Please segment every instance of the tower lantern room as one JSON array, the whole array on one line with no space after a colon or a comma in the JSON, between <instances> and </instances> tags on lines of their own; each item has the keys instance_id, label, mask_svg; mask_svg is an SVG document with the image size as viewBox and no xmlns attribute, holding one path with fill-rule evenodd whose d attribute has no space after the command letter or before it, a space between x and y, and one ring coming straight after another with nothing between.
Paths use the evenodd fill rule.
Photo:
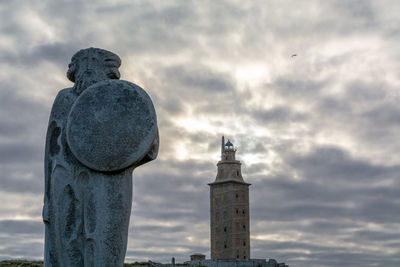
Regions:
<instances>
[{"instance_id":1,"label":"tower lantern room","mask_svg":"<svg viewBox=\"0 0 400 267\"><path fill-rule=\"evenodd\" d=\"M228 140L225 144L224 136L222 137L221 150L221 160L224 161L235 161L235 157L236 149L229 139Z\"/></svg>"}]
</instances>

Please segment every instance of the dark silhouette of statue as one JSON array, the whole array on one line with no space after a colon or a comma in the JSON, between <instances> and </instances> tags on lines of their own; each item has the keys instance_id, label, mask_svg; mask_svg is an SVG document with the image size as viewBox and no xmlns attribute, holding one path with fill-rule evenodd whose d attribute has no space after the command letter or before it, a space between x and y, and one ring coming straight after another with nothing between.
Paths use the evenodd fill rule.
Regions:
<instances>
[{"instance_id":1,"label":"dark silhouette of statue","mask_svg":"<svg viewBox=\"0 0 400 267\"><path fill-rule=\"evenodd\" d=\"M128 230L132 199L132 172L138 166L156 158L158 151L158 131L155 111L151 100L144 90L130 82L119 80L120 76L118 69L121 63L120 58L115 54L105 50L96 48L89 48L78 51L72 58L66 76L75 83L73 87L61 90L55 99L50 116L46 139L45 160L45 190L43 214L45 225L45 267L99 266L123 266L126 251Z\"/></svg>"}]
</instances>

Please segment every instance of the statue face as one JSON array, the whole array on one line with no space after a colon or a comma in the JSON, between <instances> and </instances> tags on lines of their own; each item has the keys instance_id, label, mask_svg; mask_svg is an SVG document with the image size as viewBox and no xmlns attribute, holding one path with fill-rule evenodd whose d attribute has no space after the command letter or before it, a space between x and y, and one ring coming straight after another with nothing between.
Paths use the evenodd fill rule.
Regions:
<instances>
[{"instance_id":1,"label":"statue face","mask_svg":"<svg viewBox=\"0 0 400 267\"><path fill-rule=\"evenodd\" d=\"M108 51L102 49L94 48L89 48L87 49L81 50L74 55L71 60L67 74L67 76L71 81L75 82L75 86L74 86L79 94L89 86L100 81L108 79L119 79L120 75L118 69L121 63L120 58L116 55Z\"/></svg>"}]
</instances>

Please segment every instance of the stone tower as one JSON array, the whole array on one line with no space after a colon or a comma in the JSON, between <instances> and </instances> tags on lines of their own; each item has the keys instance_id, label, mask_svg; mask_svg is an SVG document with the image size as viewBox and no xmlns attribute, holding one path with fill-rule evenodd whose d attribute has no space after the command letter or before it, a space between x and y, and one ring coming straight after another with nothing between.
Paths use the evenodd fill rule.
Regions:
<instances>
[{"instance_id":1,"label":"stone tower","mask_svg":"<svg viewBox=\"0 0 400 267\"><path fill-rule=\"evenodd\" d=\"M250 240L249 207L249 183L244 182L241 172L241 162L235 159L236 150L233 145L229 140L225 143L224 137L222 137L221 152L221 159L217 164L218 170L216 178L214 182L209 184L210 188L210 206L211 248L211 259L250 259Z\"/></svg>"}]
</instances>

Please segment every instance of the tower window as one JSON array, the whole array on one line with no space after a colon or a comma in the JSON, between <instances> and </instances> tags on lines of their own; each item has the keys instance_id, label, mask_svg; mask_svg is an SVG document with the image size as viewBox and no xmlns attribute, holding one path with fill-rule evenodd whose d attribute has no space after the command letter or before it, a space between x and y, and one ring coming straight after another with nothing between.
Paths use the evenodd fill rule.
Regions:
<instances>
[{"instance_id":1,"label":"tower window","mask_svg":"<svg viewBox=\"0 0 400 267\"><path fill-rule=\"evenodd\" d=\"M228 156L225 156L225 160L228 160Z\"/></svg>"},{"instance_id":2,"label":"tower window","mask_svg":"<svg viewBox=\"0 0 400 267\"><path fill-rule=\"evenodd\" d=\"M237 210L236 208L236 214L240 213L239 212L238 208Z\"/></svg>"},{"instance_id":3,"label":"tower window","mask_svg":"<svg viewBox=\"0 0 400 267\"><path fill-rule=\"evenodd\" d=\"M242 212L243 215L246 213L244 209Z\"/></svg>"},{"instance_id":4,"label":"tower window","mask_svg":"<svg viewBox=\"0 0 400 267\"><path fill-rule=\"evenodd\" d=\"M236 199L240 198L239 197L238 193L237 195L236 193Z\"/></svg>"},{"instance_id":5,"label":"tower window","mask_svg":"<svg viewBox=\"0 0 400 267\"><path fill-rule=\"evenodd\" d=\"M239 171L237 171L237 176L239 176Z\"/></svg>"},{"instance_id":6,"label":"tower window","mask_svg":"<svg viewBox=\"0 0 400 267\"><path fill-rule=\"evenodd\" d=\"M243 246L246 246L246 241L243 241Z\"/></svg>"},{"instance_id":7,"label":"tower window","mask_svg":"<svg viewBox=\"0 0 400 267\"><path fill-rule=\"evenodd\" d=\"M224 228L224 232L227 232L227 228L225 226Z\"/></svg>"},{"instance_id":8,"label":"tower window","mask_svg":"<svg viewBox=\"0 0 400 267\"><path fill-rule=\"evenodd\" d=\"M247 226L243 225L243 229L246 229L246 227Z\"/></svg>"},{"instance_id":9,"label":"tower window","mask_svg":"<svg viewBox=\"0 0 400 267\"><path fill-rule=\"evenodd\" d=\"M246 259L246 256L243 256L244 259Z\"/></svg>"},{"instance_id":10,"label":"tower window","mask_svg":"<svg viewBox=\"0 0 400 267\"><path fill-rule=\"evenodd\" d=\"M227 241L224 241L224 248L227 248Z\"/></svg>"}]
</instances>

